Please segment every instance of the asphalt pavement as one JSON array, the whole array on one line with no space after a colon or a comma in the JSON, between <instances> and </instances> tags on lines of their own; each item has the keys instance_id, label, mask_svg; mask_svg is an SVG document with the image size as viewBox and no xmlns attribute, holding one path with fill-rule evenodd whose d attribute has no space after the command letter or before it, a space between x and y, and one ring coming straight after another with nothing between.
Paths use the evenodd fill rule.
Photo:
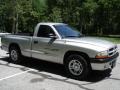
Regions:
<instances>
[{"instance_id":1,"label":"asphalt pavement","mask_svg":"<svg viewBox=\"0 0 120 90\"><path fill-rule=\"evenodd\" d=\"M4 50L3 52L0 48L0 90L120 90L120 56L118 59L116 67L115 67L111 73L112 74L106 74L95 72L86 80L83 81L67 78L67 74L66 74L63 66L58 64L51 63L33 59L28 58L24 58L24 61L20 64L14 64L9 62L9 54L8 56ZM119 53L120 51L120 45L118 45L119 49Z\"/></svg>"}]
</instances>

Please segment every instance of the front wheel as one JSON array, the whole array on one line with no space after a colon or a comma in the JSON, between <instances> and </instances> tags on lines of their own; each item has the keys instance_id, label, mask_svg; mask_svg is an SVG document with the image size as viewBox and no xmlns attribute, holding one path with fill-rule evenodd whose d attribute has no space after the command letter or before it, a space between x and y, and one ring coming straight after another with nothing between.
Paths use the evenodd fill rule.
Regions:
<instances>
[{"instance_id":1,"label":"front wheel","mask_svg":"<svg viewBox=\"0 0 120 90\"><path fill-rule=\"evenodd\" d=\"M76 55L71 55L67 57L69 58L67 58L65 63L65 67L69 76L75 79L77 79L81 80L86 78L89 72L89 69L87 61L81 56L79 55L74 54Z\"/></svg>"},{"instance_id":2,"label":"front wheel","mask_svg":"<svg viewBox=\"0 0 120 90\"><path fill-rule=\"evenodd\" d=\"M21 62L21 58L22 56L19 49L18 48L13 46L12 48L11 46L9 53L10 51L10 61L14 63L20 63Z\"/></svg>"}]
</instances>

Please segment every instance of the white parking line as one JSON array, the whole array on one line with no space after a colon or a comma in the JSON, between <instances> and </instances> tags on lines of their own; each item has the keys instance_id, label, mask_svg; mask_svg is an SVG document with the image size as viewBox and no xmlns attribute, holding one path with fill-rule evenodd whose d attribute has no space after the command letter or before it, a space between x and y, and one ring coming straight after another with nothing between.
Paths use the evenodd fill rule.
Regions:
<instances>
[{"instance_id":1,"label":"white parking line","mask_svg":"<svg viewBox=\"0 0 120 90\"><path fill-rule=\"evenodd\" d=\"M32 69L28 69L30 70L27 70L23 72L18 73L7 77L1 78L0 81L1 81L12 78L13 77L21 75L30 71L36 71Z\"/></svg>"}]
</instances>

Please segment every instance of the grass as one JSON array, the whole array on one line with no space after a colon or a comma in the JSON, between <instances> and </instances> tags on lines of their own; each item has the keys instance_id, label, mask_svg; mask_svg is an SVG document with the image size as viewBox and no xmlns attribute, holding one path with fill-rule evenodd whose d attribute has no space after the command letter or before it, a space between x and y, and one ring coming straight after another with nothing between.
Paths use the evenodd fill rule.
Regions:
<instances>
[{"instance_id":1,"label":"grass","mask_svg":"<svg viewBox=\"0 0 120 90\"><path fill-rule=\"evenodd\" d=\"M110 41L116 44L120 44L120 37L96 37L104 40Z\"/></svg>"}]
</instances>

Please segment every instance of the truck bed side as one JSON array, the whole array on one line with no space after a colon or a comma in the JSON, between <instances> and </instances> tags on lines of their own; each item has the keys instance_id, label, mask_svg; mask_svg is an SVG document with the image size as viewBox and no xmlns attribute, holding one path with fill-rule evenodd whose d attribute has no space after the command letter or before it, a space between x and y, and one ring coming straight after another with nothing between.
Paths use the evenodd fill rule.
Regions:
<instances>
[{"instance_id":1,"label":"truck bed side","mask_svg":"<svg viewBox=\"0 0 120 90\"><path fill-rule=\"evenodd\" d=\"M13 35L7 35L3 37L2 38L1 42L2 40L2 49L3 49L9 52L9 49L10 45L15 44L17 44L19 47L21 51L22 55L26 56L31 57L31 51L30 53L31 49L32 37L33 36L27 36Z\"/></svg>"}]
</instances>

